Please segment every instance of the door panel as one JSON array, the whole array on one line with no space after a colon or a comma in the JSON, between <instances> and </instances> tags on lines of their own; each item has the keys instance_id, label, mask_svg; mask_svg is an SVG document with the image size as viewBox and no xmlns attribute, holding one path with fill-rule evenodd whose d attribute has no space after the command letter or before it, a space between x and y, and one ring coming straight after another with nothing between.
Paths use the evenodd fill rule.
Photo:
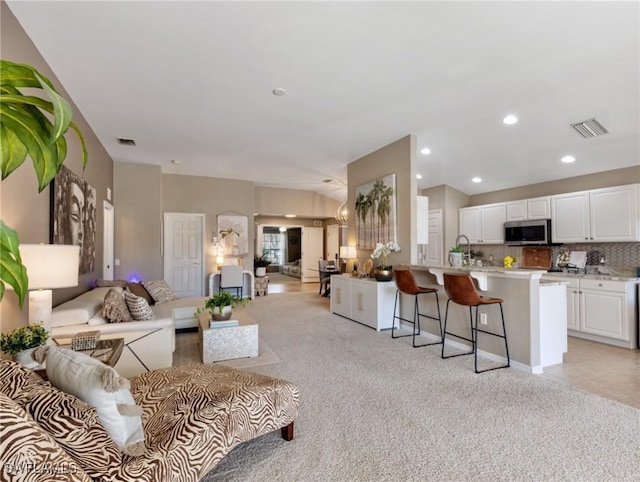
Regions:
<instances>
[{"instance_id":1,"label":"door panel","mask_svg":"<svg viewBox=\"0 0 640 482\"><path fill-rule=\"evenodd\" d=\"M203 238L204 214L176 213L165 213L164 220L165 238L164 263L164 276L166 281L180 297L195 297L204 296Z\"/></svg>"}]
</instances>

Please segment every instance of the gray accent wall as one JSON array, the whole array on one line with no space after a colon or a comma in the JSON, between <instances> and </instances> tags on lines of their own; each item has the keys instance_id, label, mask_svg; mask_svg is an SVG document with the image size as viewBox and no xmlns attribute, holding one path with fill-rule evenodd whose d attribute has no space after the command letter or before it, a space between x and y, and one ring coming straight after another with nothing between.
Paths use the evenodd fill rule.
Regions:
<instances>
[{"instance_id":1,"label":"gray accent wall","mask_svg":"<svg viewBox=\"0 0 640 482\"><path fill-rule=\"evenodd\" d=\"M70 131L66 136L68 147L68 153L65 164L70 170L81 176L96 189L96 254L95 271L81 276L77 287L65 289L57 289L53 291L53 304L57 305L83 292L92 287L96 279L102 277L103 261L103 203L106 198L108 188L113 189L113 161L104 148L59 80L44 60L5 3L0 1L0 41L3 59L28 64L36 68L51 80L61 94L70 101L74 112L73 119L83 134L87 145L89 157L87 168L83 172L81 164L81 147L74 132ZM24 164L0 184L0 218L17 231L21 243L49 243L50 188L45 188L42 193L38 193L36 177L31 159L27 158ZM26 301L23 310L19 310L15 293L8 290L0 306L0 330L4 332L26 323L28 316L28 301Z\"/></svg>"}]
</instances>

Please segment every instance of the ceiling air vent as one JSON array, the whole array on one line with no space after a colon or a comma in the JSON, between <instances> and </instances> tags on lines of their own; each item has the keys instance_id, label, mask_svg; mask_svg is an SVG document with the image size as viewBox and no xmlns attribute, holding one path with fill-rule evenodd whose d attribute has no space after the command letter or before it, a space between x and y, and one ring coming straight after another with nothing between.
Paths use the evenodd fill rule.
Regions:
<instances>
[{"instance_id":1,"label":"ceiling air vent","mask_svg":"<svg viewBox=\"0 0 640 482\"><path fill-rule=\"evenodd\" d=\"M607 129L594 118L570 125L583 137L586 138L590 138L595 137L606 134L609 132Z\"/></svg>"},{"instance_id":2,"label":"ceiling air vent","mask_svg":"<svg viewBox=\"0 0 640 482\"><path fill-rule=\"evenodd\" d=\"M127 146L135 146L136 144L135 140L131 139L123 138L117 138L117 140L119 143L119 144Z\"/></svg>"},{"instance_id":3,"label":"ceiling air vent","mask_svg":"<svg viewBox=\"0 0 640 482\"><path fill-rule=\"evenodd\" d=\"M330 183L334 180L330 179L325 179L321 182L326 183Z\"/></svg>"}]
</instances>

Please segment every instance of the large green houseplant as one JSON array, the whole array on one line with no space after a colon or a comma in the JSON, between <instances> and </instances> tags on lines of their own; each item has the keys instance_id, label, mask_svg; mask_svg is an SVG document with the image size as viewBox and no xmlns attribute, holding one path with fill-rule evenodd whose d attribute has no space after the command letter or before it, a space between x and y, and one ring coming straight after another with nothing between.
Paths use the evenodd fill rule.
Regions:
<instances>
[{"instance_id":1,"label":"large green houseplant","mask_svg":"<svg viewBox=\"0 0 640 482\"><path fill-rule=\"evenodd\" d=\"M67 155L67 144L64 136L70 127L75 131L81 143L83 169L87 162L87 152L84 139L76 125L71 122L72 114L71 106L56 90L51 82L33 67L0 59L0 141L1 149L0 168L3 180L24 163L27 157L31 158L36 173L38 184L38 192L42 192L49 184L59 171ZM19 241L17 233L0 220L0 300L4 297L5 283L13 287L18 297L19 303L22 309L28 285L28 277L19 252ZM40 89L46 98L33 95L34 89ZM29 89L27 93L21 92L25 88Z\"/></svg>"}]
</instances>

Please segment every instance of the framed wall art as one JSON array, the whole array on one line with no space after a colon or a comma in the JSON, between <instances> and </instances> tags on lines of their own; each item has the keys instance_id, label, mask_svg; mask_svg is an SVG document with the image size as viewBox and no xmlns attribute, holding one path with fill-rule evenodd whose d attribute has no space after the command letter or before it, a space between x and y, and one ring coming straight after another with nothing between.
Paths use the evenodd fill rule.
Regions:
<instances>
[{"instance_id":1,"label":"framed wall art","mask_svg":"<svg viewBox=\"0 0 640 482\"><path fill-rule=\"evenodd\" d=\"M223 248L224 252L223 256L242 256L248 254L248 217L233 211L230 211L217 215L217 225L218 239L219 247Z\"/></svg>"},{"instance_id":2,"label":"framed wall art","mask_svg":"<svg viewBox=\"0 0 640 482\"><path fill-rule=\"evenodd\" d=\"M79 274L86 274L94 271L96 250L95 242L96 234L96 190L82 178L63 165L51 184L50 243L55 244L80 245L80 255Z\"/></svg>"},{"instance_id":3,"label":"framed wall art","mask_svg":"<svg viewBox=\"0 0 640 482\"><path fill-rule=\"evenodd\" d=\"M357 186L355 190L355 206L357 242L357 249L370 250L374 249L377 243L397 242L396 188L396 174L391 174L367 183Z\"/></svg>"}]
</instances>

